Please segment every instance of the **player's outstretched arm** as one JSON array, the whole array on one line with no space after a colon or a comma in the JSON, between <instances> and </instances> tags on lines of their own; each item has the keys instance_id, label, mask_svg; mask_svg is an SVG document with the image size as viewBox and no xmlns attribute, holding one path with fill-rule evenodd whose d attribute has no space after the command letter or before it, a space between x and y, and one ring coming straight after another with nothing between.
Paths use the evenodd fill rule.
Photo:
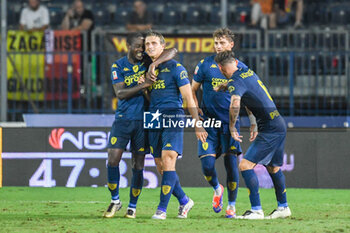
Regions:
<instances>
[{"instance_id":1,"label":"player's outstretched arm","mask_svg":"<svg viewBox=\"0 0 350 233\"><path fill-rule=\"evenodd\" d=\"M148 72L154 77L156 77L155 69L159 66L159 64L163 63L172 59L176 56L177 52L177 49L175 48L172 48L168 49L164 49L164 50L160 56L149 66L149 70Z\"/></svg>"},{"instance_id":2,"label":"player's outstretched arm","mask_svg":"<svg viewBox=\"0 0 350 233\"><path fill-rule=\"evenodd\" d=\"M121 83L114 84L113 87L116 95L118 99L123 100L121 99L126 99L130 98L134 96L140 91L150 86L155 82L156 78L150 76L150 74L146 73L146 77L144 82L140 83L137 85L131 88L125 88L125 86L123 82Z\"/></svg>"},{"instance_id":3,"label":"player's outstretched arm","mask_svg":"<svg viewBox=\"0 0 350 233\"><path fill-rule=\"evenodd\" d=\"M181 94L186 101L187 103L188 109L193 119L195 119L195 128L196 135L198 140L200 140L204 143L205 142L208 135L208 134L203 127L197 127L197 123L196 122L199 121L198 111L193 99L190 84L187 84L183 86L179 87Z\"/></svg>"},{"instance_id":4,"label":"player's outstretched arm","mask_svg":"<svg viewBox=\"0 0 350 233\"><path fill-rule=\"evenodd\" d=\"M238 118L240 110L240 106L241 98L239 95L232 95L231 98L230 108L229 110L230 124L229 122L230 132L233 139L239 142L242 142L242 139L240 139L244 136L240 136L236 128L235 127L236 122Z\"/></svg>"},{"instance_id":5,"label":"player's outstretched arm","mask_svg":"<svg viewBox=\"0 0 350 233\"><path fill-rule=\"evenodd\" d=\"M249 140L250 142L254 141L258 134L256 119L252 112L246 107L245 106L250 122L250 136Z\"/></svg>"},{"instance_id":6,"label":"player's outstretched arm","mask_svg":"<svg viewBox=\"0 0 350 233\"><path fill-rule=\"evenodd\" d=\"M203 115L203 112L201 108L199 108L199 105L198 100L196 94L201 85L201 83L197 82L194 80L192 80L192 87L191 85L192 91L192 96L195 104L197 108L198 113L199 115ZM202 120L201 116L198 117Z\"/></svg>"}]
</instances>

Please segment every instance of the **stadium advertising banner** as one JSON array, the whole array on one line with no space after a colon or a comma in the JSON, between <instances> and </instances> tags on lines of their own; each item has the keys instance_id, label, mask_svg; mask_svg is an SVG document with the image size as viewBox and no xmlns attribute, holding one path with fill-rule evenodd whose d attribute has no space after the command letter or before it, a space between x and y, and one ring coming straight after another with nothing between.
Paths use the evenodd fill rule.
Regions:
<instances>
[{"instance_id":1,"label":"stadium advertising banner","mask_svg":"<svg viewBox=\"0 0 350 233\"><path fill-rule=\"evenodd\" d=\"M68 187L83 186L105 186L107 181L106 164L107 154L106 150L109 128L87 128L2 128L2 170L3 186L22 186L45 187L64 186ZM289 129L287 136L284 158L283 169L288 187L307 188L350 188L350 174L348 170L350 163L350 153L348 149L348 140L350 136L350 132L345 129L310 129L306 130L296 129ZM200 163L197 154L197 145L194 133L189 131L185 131L184 138L184 155L177 163L177 169L182 185L186 187L208 187L207 183L202 175ZM147 154L145 164L145 187L152 188L159 187L161 178L158 174L152 157ZM121 178L120 187L127 187L131 181L131 152L125 152L120 164ZM258 175L260 186L264 188L272 188L272 182L264 166L257 165L255 169ZM219 179L221 183L226 184L225 169L223 159L219 158L216 164ZM247 150L249 144L248 140L249 136L247 131L243 128L243 151ZM242 178L239 186L244 186Z\"/></svg>"}]
</instances>

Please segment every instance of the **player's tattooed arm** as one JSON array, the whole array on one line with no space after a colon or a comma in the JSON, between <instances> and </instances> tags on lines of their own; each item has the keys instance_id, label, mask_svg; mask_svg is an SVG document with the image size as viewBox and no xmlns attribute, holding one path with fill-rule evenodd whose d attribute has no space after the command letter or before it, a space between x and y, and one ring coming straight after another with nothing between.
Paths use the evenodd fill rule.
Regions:
<instances>
[{"instance_id":1,"label":"player's tattooed arm","mask_svg":"<svg viewBox=\"0 0 350 233\"><path fill-rule=\"evenodd\" d=\"M203 144L205 142L208 135L208 134L204 128L202 127L197 127L197 121L199 121L199 118L197 108L194 102L193 98L190 84L187 84L183 86L179 87L181 94L186 102L187 102L188 110L195 121L196 122L195 127L195 131L197 139L202 141Z\"/></svg>"},{"instance_id":2,"label":"player's tattooed arm","mask_svg":"<svg viewBox=\"0 0 350 233\"><path fill-rule=\"evenodd\" d=\"M229 124L231 136L233 137L233 139L239 142L242 142L242 136L240 136L236 128L235 127L236 122L238 118L240 110L241 97L238 95L232 95L231 98L231 100L229 112L230 123Z\"/></svg>"},{"instance_id":3,"label":"player's tattooed arm","mask_svg":"<svg viewBox=\"0 0 350 233\"><path fill-rule=\"evenodd\" d=\"M172 59L176 56L177 52L177 49L175 48L171 48L169 49L165 49L162 53L158 58L158 59L153 62L149 67L149 71L148 72L152 75L150 76L156 77L155 69L159 66L159 64L163 63Z\"/></svg>"},{"instance_id":4,"label":"player's tattooed arm","mask_svg":"<svg viewBox=\"0 0 350 233\"><path fill-rule=\"evenodd\" d=\"M201 108L199 108L199 105L198 100L196 94L201 85L201 83L197 82L194 80L192 80L192 94L194 102L197 108L198 114L199 112L199 118L202 120L204 120L200 115L203 115L203 112Z\"/></svg>"},{"instance_id":5,"label":"player's tattooed arm","mask_svg":"<svg viewBox=\"0 0 350 233\"><path fill-rule=\"evenodd\" d=\"M251 141L251 142L255 140L255 139L258 134L257 128L257 124L256 119L252 112L246 107L245 106L250 122L250 136L249 141Z\"/></svg>"},{"instance_id":6,"label":"player's tattooed arm","mask_svg":"<svg viewBox=\"0 0 350 233\"><path fill-rule=\"evenodd\" d=\"M146 76L145 81L131 88L125 88L125 84L123 82L115 84L113 86L115 93L118 99L122 100L123 99L128 99L134 96L140 91L152 85L155 80L155 78L151 77L147 72Z\"/></svg>"}]
</instances>

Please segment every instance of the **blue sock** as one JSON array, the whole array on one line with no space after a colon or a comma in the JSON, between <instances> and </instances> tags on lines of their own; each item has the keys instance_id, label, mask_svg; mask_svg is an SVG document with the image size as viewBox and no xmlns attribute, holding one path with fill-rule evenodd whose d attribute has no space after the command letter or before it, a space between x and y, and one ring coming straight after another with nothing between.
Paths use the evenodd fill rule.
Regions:
<instances>
[{"instance_id":1,"label":"blue sock","mask_svg":"<svg viewBox=\"0 0 350 233\"><path fill-rule=\"evenodd\" d=\"M112 199L113 200L118 200L119 198L119 187L120 175L119 166L111 166L107 165L108 184L108 188L111 193Z\"/></svg>"},{"instance_id":2,"label":"blue sock","mask_svg":"<svg viewBox=\"0 0 350 233\"><path fill-rule=\"evenodd\" d=\"M269 173L274 185L276 197L278 203L278 207L287 207L288 205L287 201L286 192L285 177L280 168L279 171L276 173L275 174Z\"/></svg>"},{"instance_id":3,"label":"blue sock","mask_svg":"<svg viewBox=\"0 0 350 233\"><path fill-rule=\"evenodd\" d=\"M237 197L239 180L239 173L237 165L237 156L232 154L229 154L224 157L224 162L227 174L227 179L228 195L228 199L229 203L236 203L235 202ZM234 206L234 204L229 204L232 205Z\"/></svg>"},{"instance_id":4,"label":"blue sock","mask_svg":"<svg viewBox=\"0 0 350 233\"><path fill-rule=\"evenodd\" d=\"M180 205L184 205L188 203L189 199L184 192L179 181L179 178L176 174L176 180L173 190L172 194L178 199Z\"/></svg>"},{"instance_id":5,"label":"blue sock","mask_svg":"<svg viewBox=\"0 0 350 233\"><path fill-rule=\"evenodd\" d=\"M202 167L202 171L205 177L205 178L211 186L215 189L219 188L219 184L216 172L215 165L216 158L212 156L207 156L200 159Z\"/></svg>"},{"instance_id":6,"label":"blue sock","mask_svg":"<svg viewBox=\"0 0 350 233\"><path fill-rule=\"evenodd\" d=\"M167 207L173 191L174 186L176 182L176 178L177 176L176 171L164 171L163 174L162 181L160 198L160 202L158 206L158 210L160 210L164 212L166 212Z\"/></svg>"},{"instance_id":7,"label":"blue sock","mask_svg":"<svg viewBox=\"0 0 350 233\"><path fill-rule=\"evenodd\" d=\"M130 192L130 200L129 205L128 207L132 208L136 208L137 201L142 189L143 183L143 169L140 170L132 169L133 174L131 183Z\"/></svg>"},{"instance_id":8,"label":"blue sock","mask_svg":"<svg viewBox=\"0 0 350 233\"><path fill-rule=\"evenodd\" d=\"M253 169L249 169L251 170L246 170L241 172L244 179L247 187L249 191L249 196L251 204L252 210L260 210L261 208L259 193L259 182L257 177Z\"/></svg>"}]
</instances>

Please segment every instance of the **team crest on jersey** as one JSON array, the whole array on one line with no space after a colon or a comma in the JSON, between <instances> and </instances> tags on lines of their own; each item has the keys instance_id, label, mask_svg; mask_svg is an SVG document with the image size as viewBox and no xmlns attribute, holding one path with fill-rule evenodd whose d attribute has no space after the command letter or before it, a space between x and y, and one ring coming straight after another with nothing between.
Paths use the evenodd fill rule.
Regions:
<instances>
[{"instance_id":1,"label":"team crest on jersey","mask_svg":"<svg viewBox=\"0 0 350 233\"><path fill-rule=\"evenodd\" d=\"M228 90L230 93L234 91L235 89L235 87L233 86L229 86Z\"/></svg>"},{"instance_id":2,"label":"team crest on jersey","mask_svg":"<svg viewBox=\"0 0 350 233\"><path fill-rule=\"evenodd\" d=\"M212 180L212 176L204 176L205 178L208 182Z\"/></svg>"},{"instance_id":3,"label":"team crest on jersey","mask_svg":"<svg viewBox=\"0 0 350 233\"><path fill-rule=\"evenodd\" d=\"M111 144L114 145L117 141L117 137L112 137L111 140Z\"/></svg>"},{"instance_id":4,"label":"team crest on jersey","mask_svg":"<svg viewBox=\"0 0 350 233\"><path fill-rule=\"evenodd\" d=\"M115 190L117 188L117 184L108 183L108 186L110 190Z\"/></svg>"},{"instance_id":5,"label":"team crest on jersey","mask_svg":"<svg viewBox=\"0 0 350 233\"><path fill-rule=\"evenodd\" d=\"M132 193L134 197L136 197L140 195L141 191L141 189L132 188Z\"/></svg>"},{"instance_id":6,"label":"team crest on jersey","mask_svg":"<svg viewBox=\"0 0 350 233\"><path fill-rule=\"evenodd\" d=\"M156 69L155 71L155 75L158 76L159 74L159 69Z\"/></svg>"},{"instance_id":7,"label":"team crest on jersey","mask_svg":"<svg viewBox=\"0 0 350 233\"><path fill-rule=\"evenodd\" d=\"M234 191L236 189L237 185L237 183L235 182L228 182L228 187L230 191Z\"/></svg>"},{"instance_id":8,"label":"team crest on jersey","mask_svg":"<svg viewBox=\"0 0 350 233\"><path fill-rule=\"evenodd\" d=\"M126 67L122 70L127 71L128 71L130 70Z\"/></svg>"},{"instance_id":9,"label":"team crest on jersey","mask_svg":"<svg viewBox=\"0 0 350 233\"><path fill-rule=\"evenodd\" d=\"M217 65L215 64L213 64L209 67L212 68L217 68Z\"/></svg>"},{"instance_id":10,"label":"team crest on jersey","mask_svg":"<svg viewBox=\"0 0 350 233\"><path fill-rule=\"evenodd\" d=\"M206 151L208 148L208 142L206 142L202 144L202 148Z\"/></svg>"},{"instance_id":11,"label":"team crest on jersey","mask_svg":"<svg viewBox=\"0 0 350 233\"><path fill-rule=\"evenodd\" d=\"M171 186L167 185L163 185L162 187L162 191L164 195L167 195L171 190Z\"/></svg>"},{"instance_id":12,"label":"team crest on jersey","mask_svg":"<svg viewBox=\"0 0 350 233\"><path fill-rule=\"evenodd\" d=\"M186 72L185 70L180 73L180 78L181 80L184 79L188 78L188 75L187 70Z\"/></svg>"},{"instance_id":13,"label":"team crest on jersey","mask_svg":"<svg viewBox=\"0 0 350 233\"><path fill-rule=\"evenodd\" d=\"M138 72L139 68L139 66L138 65L134 65L133 68L133 70L136 74Z\"/></svg>"},{"instance_id":14,"label":"team crest on jersey","mask_svg":"<svg viewBox=\"0 0 350 233\"><path fill-rule=\"evenodd\" d=\"M114 80L118 79L117 72L115 71L112 72L113 78Z\"/></svg>"}]
</instances>

